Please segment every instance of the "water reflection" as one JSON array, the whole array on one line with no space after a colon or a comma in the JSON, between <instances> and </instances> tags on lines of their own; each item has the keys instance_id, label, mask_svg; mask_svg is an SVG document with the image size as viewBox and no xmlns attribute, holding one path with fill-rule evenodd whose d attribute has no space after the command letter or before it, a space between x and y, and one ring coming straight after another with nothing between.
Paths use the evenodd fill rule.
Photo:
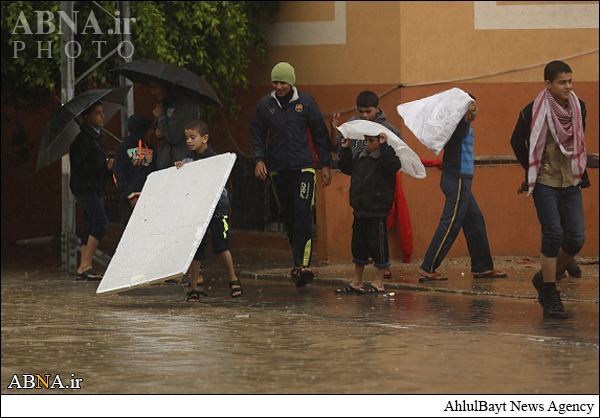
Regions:
<instances>
[{"instance_id":1,"label":"water reflection","mask_svg":"<svg viewBox=\"0 0 600 418\"><path fill-rule=\"evenodd\" d=\"M185 303L185 290L176 285L162 285L102 297L94 295L96 284L76 283L59 275L32 282L24 277L2 277L2 393L14 393L6 389L14 373L73 373L83 378L81 393L398 393L403 394L440 393L598 393L598 305L570 303L575 317L567 321L544 321L534 300L396 290L394 298L333 294L335 286L316 284L299 290L287 281L244 280L245 296L240 300L231 300L225 280L210 281L209 297L198 304Z\"/></svg>"}]
</instances>

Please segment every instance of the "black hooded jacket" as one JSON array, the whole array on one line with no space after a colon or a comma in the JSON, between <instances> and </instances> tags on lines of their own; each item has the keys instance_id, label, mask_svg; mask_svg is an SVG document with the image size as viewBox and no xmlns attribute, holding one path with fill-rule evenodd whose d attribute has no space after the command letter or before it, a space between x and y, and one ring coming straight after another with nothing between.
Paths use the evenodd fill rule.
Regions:
<instances>
[{"instance_id":1,"label":"black hooded jacket","mask_svg":"<svg viewBox=\"0 0 600 418\"><path fill-rule=\"evenodd\" d=\"M341 148L339 167L343 173L351 175L350 204L353 208L355 217L387 217L391 208L395 195L396 173L401 167L401 163L393 148L385 142L380 145L379 149L369 154L364 151L352 157L352 152L350 147Z\"/></svg>"},{"instance_id":2,"label":"black hooded jacket","mask_svg":"<svg viewBox=\"0 0 600 418\"><path fill-rule=\"evenodd\" d=\"M148 145L144 139L146 133L151 125L151 121L143 116L133 115L128 120L128 126L129 136L117 147L113 167L113 172L116 182L117 187L123 196L131 198L141 191L146 179L150 173L157 170L156 157L154 149Z\"/></svg>"}]
</instances>

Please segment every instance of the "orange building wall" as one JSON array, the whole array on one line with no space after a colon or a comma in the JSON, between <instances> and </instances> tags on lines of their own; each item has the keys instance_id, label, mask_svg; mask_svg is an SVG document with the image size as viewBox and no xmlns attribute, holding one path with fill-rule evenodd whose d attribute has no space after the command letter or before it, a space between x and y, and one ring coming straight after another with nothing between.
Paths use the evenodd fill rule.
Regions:
<instances>
[{"instance_id":1,"label":"orange building wall","mask_svg":"<svg viewBox=\"0 0 600 418\"><path fill-rule=\"evenodd\" d=\"M477 96L480 112L475 124L475 155L513 155L509 141L519 110L532 100L543 87L542 76L544 63L554 59L565 59L574 69L574 90L588 105L586 136L588 151L598 153L598 25L592 28L496 29L476 28L476 2L282 2L278 22L299 24L314 22L324 25L317 31L322 43L297 45L307 33L301 31L292 44L269 46L265 60L256 60L249 71L250 89L238 91L237 99L242 111L237 115L225 115L227 130L219 117L210 142L218 152L234 151L251 154L249 124L259 98L270 91L270 70L278 61L288 61L295 67L298 88L315 96L327 123L331 113L343 111L342 122L354 114L355 98L360 91L368 89L382 95L381 104L390 122L399 127L407 144L424 158L434 158L433 153L420 144L403 124L395 109L399 103L418 99L456 86ZM55 234L60 229L60 163L35 173L39 140L51 112L41 108L21 110L21 124L32 142L33 158L19 165L15 148L11 145L16 119L10 106L2 105L2 242ZM524 174L517 165L476 167L473 189L486 219L494 255L535 255L539 253L539 228L531 199L516 195L515 191ZM318 257L322 260L349 260L351 216L347 193L348 177L335 172L333 186L317 190ZM426 180L416 180L404 175L403 183L414 230L414 258L422 257L439 219L443 202L439 184L440 171L428 167ZM598 170L590 170L592 187L584 192L586 243L581 254L598 256ZM563 23L584 21L578 11L583 6L598 6L598 1L568 2L567 12L555 13ZM135 86L136 113L151 115L151 102L145 99L147 92ZM488 2L499 8L532 5L558 7L567 2ZM462 234L451 251L450 256L467 255ZM400 257L398 241L391 232L391 250L394 260ZM341 27L345 33L342 42L335 41Z\"/></svg>"},{"instance_id":2,"label":"orange building wall","mask_svg":"<svg viewBox=\"0 0 600 418\"><path fill-rule=\"evenodd\" d=\"M382 96L380 103L390 122L399 127L407 144L423 158L435 158L433 152L422 146L405 126L395 109L398 104L422 98L453 87L458 87L473 94L477 99L480 111L475 126L475 155L514 155L509 141L520 110L535 98L543 86L543 66L552 59L564 59L574 70L574 90L588 106L586 136L588 152L598 152L598 28L540 29L475 29L476 2L337 2L344 4L346 39L340 44L271 46L268 50L267 59L254 65L250 73L251 89L239 95L244 110L232 127L241 148L250 153L249 122L259 98L270 91L270 69L278 61L289 61L295 68L298 89L314 95L328 124L331 113L342 111L342 122L354 114L355 98L360 91L371 90ZM540 231L532 199L515 194L524 174L519 165L476 166L473 190L486 219L492 252L496 255L538 255L540 246ZM348 202L349 177L335 171L332 185L317 192L317 253L320 261L346 260L350 258L352 212ZM403 181L414 233L414 257L422 258L436 227L443 207L443 195L439 188L440 170L428 167L426 180L416 180L404 174ZM278 22L320 22L337 20L335 2L282 2ZM581 255L598 255L598 170L590 170L592 187L584 191L586 241ZM565 2L490 2L497 7L514 6L564 6ZM468 256L464 238L461 234L448 256ZM390 232L391 258L402 258L395 230ZM571 1L571 11L560 11L562 20L579 20L578 9ZM597 6L598 2L577 2L578 5ZM325 27L322 39L333 39Z\"/></svg>"}]
</instances>

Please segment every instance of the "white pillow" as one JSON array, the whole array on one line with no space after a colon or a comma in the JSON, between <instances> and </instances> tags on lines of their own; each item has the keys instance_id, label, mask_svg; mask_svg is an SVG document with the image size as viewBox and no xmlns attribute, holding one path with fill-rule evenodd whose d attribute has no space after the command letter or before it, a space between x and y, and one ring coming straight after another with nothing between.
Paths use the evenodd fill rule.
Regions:
<instances>
[{"instance_id":1,"label":"white pillow","mask_svg":"<svg viewBox=\"0 0 600 418\"><path fill-rule=\"evenodd\" d=\"M418 179L422 179L426 177L426 171L418 155L405 143L395 134L385 126L378 123L359 119L344 123L337 128L342 134L344 138L360 140L363 140L365 135L372 136L376 136L383 132L386 134L388 144L393 147L401 162L402 167L400 171L404 172L409 175Z\"/></svg>"},{"instance_id":2,"label":"white pillow","mask_svg":"<svg viewBox=\"0 0 600 418\"><path fill-rule=\"evenodd\" d=\"M402 104L397 107L397 111L403 119L405 124L422 144L437 154L441 152L452 135L461 119L465 116L468 107L473 100L468 94L458 88L452 88L452 89L421 99Z\"/></svg>"}]
</instances>

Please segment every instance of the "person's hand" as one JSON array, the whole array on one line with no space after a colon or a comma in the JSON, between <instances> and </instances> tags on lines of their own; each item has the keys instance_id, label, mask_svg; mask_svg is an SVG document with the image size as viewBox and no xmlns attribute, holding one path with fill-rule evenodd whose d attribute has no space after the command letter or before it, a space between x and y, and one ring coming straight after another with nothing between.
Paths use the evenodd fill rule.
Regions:
<instances>
[{"instance_id":1,"label":"person's hand","mask_svg":"<svg viewBox=\"0 0 600 418\"><path fill-rule=\"evenodd\" d=\"M475 119L477 114L478 108L476 101L473 101L469 106L465 115L465 119L468 123L472 123Z\"/></svg>"},{"instance_id":2,"label":"person's hand","mask_svg":"<svg viewBox=\"0 0 600 418\"><path fill-rule=\"evenodd\" d=\"M262 161L258 161L255 166L255 168L254 173L257 178L264 181L266 178L268 173L267 168L264 162Z\"/></svg>"},{"instance_id":3,"label":"person's hand","mask_svg":"<svg viewBox=\"0 0 600 418\"><path fill-rule=\"evenodd\" d=\"M138 200L138 196L136 196L130 199L129 200L130 205L133 209L136 205Z\"/></svg>"},{"instance_id":4,"label":"person's hand","mask_svg":"<svg viewBox=\"0 0 600 418\"><path fill-rule=\"evenodd\" d=\"M323 167L322 170L322 187L326 187L330 185L332 180L331 172L329 167Z\"/></svg>"},{"instance_id":5,"label":"person's hand","mask_svg":"<svg viewBox=\"0 0 600 418\"><path fill-rule=\"evenodd\" d=\"M165 112L164 107L162 103L157 103L154 108L153 110L153 114L155 117L159 117L165 114Z\"/></svg>"},{"instance_id":6,"label":"person's hand","mask_svg":"<svg viewBox=\"0 0 600 418\"><path fill-rule=\"evenodd\" d=\"M387 142L388 139L386 134L382 132L381 134L380 132L379 139L379 143L381 144Z\"/></svg>"},{"instance_id":7,"label":"person's hand","mask_svg":"<svg viewBox=\"0 0 600 418\"><path fill-rule=\"evenodd\" d=\"M175 165L178 169L182 167L184 164L184 162L180 160L181 161L177 161L176 160Z\"/></svg>"},{"instance_id":8,"label":"person's hand","mask_svg":"<svg viewBox=\"0 0 600 418\"><path fill-rule=\"evenodd\" d=\"M346 138L342 138L344 139L341 139L341 147L344 148L348 148L350 145L350 139Z\"/></svg>"},{"instance_id":9,"label":"person's hand","mask_svg":"<svg viewBox=\"0 0 600 418\"><path fill-rule=\"evenodd\" d=\"M339 124L339 121L340 113L336 113L332 116L331 121L331 125L333 129L334 127L334 131L336 130Z\"/></svg>"},{"instance_id":10,"label":"person's hand","mask_svg":"<svg viewBox=\"0 0 600 418\"><path fill-rule=\"evenodd\" d=\"M589 168L598 169L599 167L599 154L597 153L588 153L587 156L587 160L586 167Z\"/></svg>"},{"instance_id":11,"label":"person's hand","mask_svg":"<svg viewBox=\"0 0 600 418\"><path fill-rule=\"evenodd\" d=\"M528 183L524 181L520 184L520 185L518 189L517 190L517 194L522 194L528 191Z\"/></svg>"},{"instance_id":12,"label":"person's hand","mask_svg":"<svg viewBox=\"0 0 600 418\"><path fill-rule=\"evenodd\" d=\"M114 160L113 158L109 158L107 161L107 167L109 171L112 171L113 165L114 164Z\"/></svg>"}]
</instances>

